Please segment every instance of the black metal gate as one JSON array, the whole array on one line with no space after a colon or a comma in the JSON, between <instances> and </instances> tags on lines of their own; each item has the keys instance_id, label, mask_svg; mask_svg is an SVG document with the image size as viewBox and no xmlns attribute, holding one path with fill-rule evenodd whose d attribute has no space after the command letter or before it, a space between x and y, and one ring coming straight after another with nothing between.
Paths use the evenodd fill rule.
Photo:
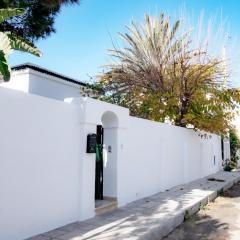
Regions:
<instances>
[{"instance_id":1,"label":"black metal gate","mask_svg":"<svg viewBox=\"0 0 240 240\"><path fill-rule=\"evenodd\" d=\"M96 142L97 140L96 149L96 165L95 182L95 199L99 199L102 200L103 198L103 129L102 125L97 125L97 137Z\"/></svg>"}]
</instances>

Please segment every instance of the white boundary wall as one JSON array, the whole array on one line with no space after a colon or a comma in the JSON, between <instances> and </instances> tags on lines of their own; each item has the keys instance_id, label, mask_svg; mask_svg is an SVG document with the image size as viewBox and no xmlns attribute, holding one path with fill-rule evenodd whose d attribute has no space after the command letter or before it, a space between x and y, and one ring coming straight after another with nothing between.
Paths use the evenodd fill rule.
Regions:
<instances>
[{"instance_id":1,"label":"white boundary wall","mask_svg":"<svg viewBox=\"0 0 240 240\"><path fill-rule=\"evenodd\" d=\"M198 133L191 130L154 122L146 120L130 117L128 129L126 136L126 154L124 158L120 160L120 164L119 171L123 171L118 175L120 176L119 183L120 187L119 191L120 197L119 201L122 204L165 190L177 185L189 182L221 170L221 141L219 136L206 134L207 138L198 136Z\"/></svg>"},{"instance_id":2,"label":"white boundary wall","mask_svg":"<svg viewBox=\"0 0 240 240\"><path fill-rule=\"evenodd\" d=\"M79 110L76 106L50 99L24 93L4 88L0 88L0 107L1 111L0 128L0 227L0 240L19 240L60 226L80 219L81 185L81 148L78 147L82 144L81 139L82 131L80 123Z\"/></svg>"},{"instance_id":3,"label":"white boundary wall","mask_svg":"<svg viewBox=\"0 0 240 240\"><path fill-rule=\"evenodd\" d=\"M94 199L95 179L95 154L86 154L86 140L87 134L96 132L96 125L102 123L106 129L105 144L105 156L107 160L105 166L105 193L117 197L118 205L122 206L130 202L167 189L173 186L191 181L221 170L221 141L219 136L211 134L211 138L202 139L195 131L141 119L130 117L127 109L88 98L67 99L67 103L0 87L0 107L1 111L0 130L1 135L0 146L0 239L9 240L20 240L61 226L70 222L87 219L95 215ZM112 152L107 151L110 145Z\"/></svg>"}]
</instances>

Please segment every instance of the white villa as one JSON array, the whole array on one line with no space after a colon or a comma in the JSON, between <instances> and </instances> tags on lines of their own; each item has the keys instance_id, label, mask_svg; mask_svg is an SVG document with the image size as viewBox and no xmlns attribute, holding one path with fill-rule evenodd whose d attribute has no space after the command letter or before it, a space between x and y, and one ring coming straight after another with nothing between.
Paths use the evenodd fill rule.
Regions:
<instances>
[{"instance_id":1,"label":"white villa","mask_svg":"<svg viewBox=\"0 0 240 240\"><path fill-rule=\"evenodd\" d=\"M74 97L79 97L81 89L87 87L86 83L80 81L61 74L55 72L33 64L31 63L25 63L12 67L12 74L10 82L2 82L1 86L29 93L38 95L63 101L65 98Z\"/></svg>"}]
</instances>

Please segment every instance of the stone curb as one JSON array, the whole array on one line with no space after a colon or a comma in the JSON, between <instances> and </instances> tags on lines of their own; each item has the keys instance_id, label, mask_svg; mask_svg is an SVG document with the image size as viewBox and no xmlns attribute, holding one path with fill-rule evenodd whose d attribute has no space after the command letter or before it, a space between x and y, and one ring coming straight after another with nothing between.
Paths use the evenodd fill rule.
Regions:
<instances>
[{"instance_id":1,"label":"stone curb","mask_svg":"<svg viewBox=\"0 0 240 240\"><path fill-rule=\"evenodd\" d=\"M180 225L185 221L185 219L190 217L196 213L201 209L201 206L205 206L206 205L210 202L212 202L223 192L227 190L233 186L235 184L240 181L240 176L238 176L231 180L227 181L223 183L222 182L222 186L220 186L212 193L198 200L198 202L182 210L181 210L164 222L164 224L160 225L159 226L149 230L144 236L140 237L139 240L159 240L165 237L169 234L176 228Z\"/></svg>"}]
</instances>

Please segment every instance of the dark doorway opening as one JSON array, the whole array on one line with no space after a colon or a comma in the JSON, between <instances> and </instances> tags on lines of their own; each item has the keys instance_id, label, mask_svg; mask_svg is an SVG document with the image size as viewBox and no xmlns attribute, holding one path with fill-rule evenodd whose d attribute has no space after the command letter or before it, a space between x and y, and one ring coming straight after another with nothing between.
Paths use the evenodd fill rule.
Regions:
<instances>
[{"instance_id":1,"label":"dark doorway opening","mask_svg":"<svg viewBox=\"0 0 240 240\"><path fill-rule=\"evenodd\" d=\"M221 140L221 149L222 163L225 159L224 158L224 138L222 135Z\"/></svg>"},{"instance_id":2,"label":"dark doorway opening","mask_svg":"<svg viewBox=\"0 0 240 240\"><path fill-rule=\"evenodd\" d=\"M103 129L102 125L97 125L97 130L96 128L97 135L96 144L96 162L95 181L95 199L102 200L103 200L103 133L104 129Z\"/></svg>"}]
</instances>

